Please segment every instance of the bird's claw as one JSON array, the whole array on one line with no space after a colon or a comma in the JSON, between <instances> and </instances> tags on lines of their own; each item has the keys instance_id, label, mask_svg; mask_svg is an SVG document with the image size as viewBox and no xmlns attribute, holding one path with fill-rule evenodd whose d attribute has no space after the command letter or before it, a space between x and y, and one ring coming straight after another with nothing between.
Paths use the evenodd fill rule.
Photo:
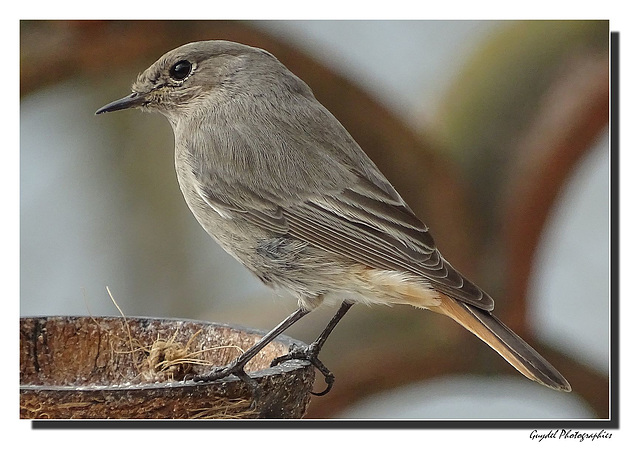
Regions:
<instances>
[{"instance_id":1,"label":"bird's claw","mask_svg":"<svg viewBox=\"0 0 640 450\"><path fill-rule=\"evenodd\" d=\"M249 387L252 393L252 403L251 408L255 408L257 406L258 402L262 396L262 390L257 381L256 381L247 374L244 369L244 364L239 364L236 360L228 365L223 367L218 367L210 371L210 372L194 376L192 380L196 382L209 382L219 380L228 376L233 375L237 376L241 380Z\"/></svg>"},{"instance_id":2,"label":"bird's claw","mask_svg":"<svg viewBox=\"0 0 640 450\"><path fill-rule=\"evenodd\" d=\"M314 392L310 392L314 395L319 396L326 395L331 389L335 381L335 377L333 374L318 358L319 348L313 343L308 346L304 347L295 346L295 344L290 347L289 353L275 358L269 366L273 367L283 362L291 360L305 360L309 362L325 376L325 382L327 386L324 390L318 393Z\"/></svg>"}]
</instances>

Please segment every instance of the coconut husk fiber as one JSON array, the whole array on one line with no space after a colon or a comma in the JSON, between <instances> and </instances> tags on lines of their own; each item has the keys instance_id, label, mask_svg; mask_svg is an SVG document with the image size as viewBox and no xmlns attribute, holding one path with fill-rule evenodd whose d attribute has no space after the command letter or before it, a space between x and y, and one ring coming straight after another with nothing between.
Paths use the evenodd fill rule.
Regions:
<instances>
[{"instance_id":1,"label":"coconut husk fiber","mask_svg":"<svg viewBox=\"0 0 640 450\"><path fill-rule=\"evenodd\" d=\"M282 335L262 350L244 369L258 383L262 395L256 400L250 387L233 375L213 382L193 382L190 378L230 362L264 335L258 331L213 323L170 319L103 317L66 317L32 317L20 318L20 417L32 419L154 419L301 418L306 411L314 379L314 368L305 361L288 361L271 369L270 362L276 357L287 353L292 344L303 345Z\"/></svg>"}]
</instances>

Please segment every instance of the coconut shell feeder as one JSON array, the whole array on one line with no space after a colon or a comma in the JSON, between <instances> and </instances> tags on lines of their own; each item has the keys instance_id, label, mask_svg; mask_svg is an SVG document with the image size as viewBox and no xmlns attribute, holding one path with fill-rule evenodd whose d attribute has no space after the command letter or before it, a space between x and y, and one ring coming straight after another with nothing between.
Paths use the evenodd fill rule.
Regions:
<instances>
[{"instance_id":1,"label":"coconut shell feeder","mask_svg":"<svg viewBox=\"0 0 640 450\"><path fill-rule=\"evenodd\" d=\"M305 414L314 380L314 368L307 361L292 360L270 368L271 361L276 357L287 353L292 344L303 344L281 335L261 351L244 369L258 385L262 394L255 401L252 389L243 381L234 376L211 382L193 382L190 378L227 364L262 337L258 331L215 323L168 319L101 317L26 317L20 323L20 417L31 419L145 419L301 418Z\"/></svg>"}]
</instances>

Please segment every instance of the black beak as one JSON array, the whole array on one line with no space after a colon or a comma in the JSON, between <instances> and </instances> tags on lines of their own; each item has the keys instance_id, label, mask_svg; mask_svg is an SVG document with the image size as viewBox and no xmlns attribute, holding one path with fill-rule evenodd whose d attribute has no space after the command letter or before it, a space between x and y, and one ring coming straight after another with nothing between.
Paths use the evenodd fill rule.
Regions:
<instances>
[{"instance_id":1,"label":"black beak","mask_svg":"<svg viewBox=\"0 0 640 450\"><path fill-rule=\"evenodd\" d=\"M111 112L141 106L146 103L146 99L144 94L140 94L134 92L128 96L112 102L102 107L95 112L96 115L101 114L107 112Z\"/></svg>"}]
</instances>

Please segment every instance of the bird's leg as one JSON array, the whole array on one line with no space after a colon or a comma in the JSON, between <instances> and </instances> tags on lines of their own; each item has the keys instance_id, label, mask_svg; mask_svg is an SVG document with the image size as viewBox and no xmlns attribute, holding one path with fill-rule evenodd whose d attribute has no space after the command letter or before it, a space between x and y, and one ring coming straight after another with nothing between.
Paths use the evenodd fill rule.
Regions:
<instances>
[{"instance_id":1,"label":"bird's leg","mask_svg":"<svg viewBox=\"0 0 640 450\"><path fill-rule=\"evenodd\" d=\"M285 361L292 360L307 360L324 375L327 386L322 392L318 393L312 392L315 396L321 396L327 394L331 389L335 380L333 373L319 360L318 355L331 332L354 303L349 301L344 301L341 305L339 309L322 332L314 342L307 346L302 348L292 348L288 354L275 358L271 363L272 367Z\"/></svg>"},{"instance_id":2,"label":"bird's leg","mask_svg":"<svg viewBox=\"0 0 640 450\"><path fill-rule=\"evenodd\" d=\"M255 344L233 361L224 367L217 368L208 373L196 376L192 379L197 382L205 382L218 380L230 375L235 375L249 385L253 392L255 403L260 395L260 390L258 384L244 370L245 365L253 358L267 345L288 328L311 311L301 307L295 311L272 330L264 336Z\"/></svg>"}]
</instances>

